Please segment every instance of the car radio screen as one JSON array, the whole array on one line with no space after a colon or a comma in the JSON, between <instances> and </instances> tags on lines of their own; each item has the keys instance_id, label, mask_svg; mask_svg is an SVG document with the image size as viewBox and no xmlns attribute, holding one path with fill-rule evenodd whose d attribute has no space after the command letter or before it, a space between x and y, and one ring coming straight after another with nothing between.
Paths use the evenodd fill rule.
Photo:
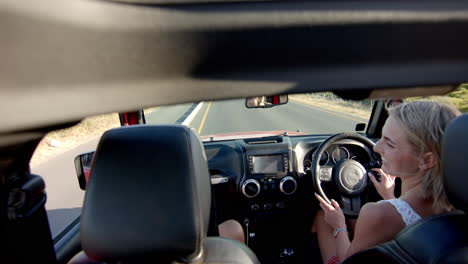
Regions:
<instances>
[{"instance_id":1,"label":"car radio screen","mask_svg":"<svg viewBox=\"0 0 468 264\"><path fill-rule=\"evenodd\" d=\"M280 155L274 155L270 156L254 156L252 161L253 165L253 172L254 174L259 173L277 173L283 171L283 163L282 156Z\"/></svg>"}]
</instances>

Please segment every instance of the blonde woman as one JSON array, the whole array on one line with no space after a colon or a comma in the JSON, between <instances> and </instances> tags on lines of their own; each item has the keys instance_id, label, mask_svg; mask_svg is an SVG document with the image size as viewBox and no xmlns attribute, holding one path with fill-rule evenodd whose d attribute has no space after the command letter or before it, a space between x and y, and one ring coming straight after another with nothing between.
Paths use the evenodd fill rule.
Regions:
<instances>
[{"instance_id":1,"label":"blonde woman","mask_svg":"<svg viewBox=\"0 0 468 264\"><path fill-rule=\"evenodd\" d=\"M371 176L371 180L381 196L387 199L374 203L368 203L362 208L355 227L354 238L350 241L344 216L338 203L332 199L332 206L325 202L320 196L316 195L321 207L315 219L314 228L317 232L323 263L339 263L355 253L392 239L404 228L422 218L437 214L452 211L453 207L448 203L443 189L440 164L441 143L444 131L448 123L461 113L451 105L430 101L416 101L401 104L389 110L390 115L385 124L382 131L382 137L376 144L374 150L382 156L382 166L379 171L382 175L382 181L378 182ZM395 176L402 179L401 195L397 200L393 196L394 180Z\"/></svg>"}]
</instances>

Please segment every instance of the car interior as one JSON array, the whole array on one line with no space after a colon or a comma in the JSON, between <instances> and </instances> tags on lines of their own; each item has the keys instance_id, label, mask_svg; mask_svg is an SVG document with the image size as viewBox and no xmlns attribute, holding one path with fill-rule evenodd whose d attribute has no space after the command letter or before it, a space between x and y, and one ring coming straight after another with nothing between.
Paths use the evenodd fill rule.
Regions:
<instances>
[{"instance_id":1,"label":"car interior","mask_svg":"<svg viewBox=\"0 0 468 264\"><path fill-rule=\"evenodd\" d=\"M356 219L363 204L381 199L367 176L370 169L380 166L380 157L373 150L387 116L388 100L419 96L443 95L454 91L468 78L468 1L380 1L122 0L45 0L35 3L23 0L3 0L0 4L0 56L4 62L0 70L1 117L0 138L0 170L2 263L261 263L274 264L319 263L321 259L316 239L309 230L319 206L314 194L339 201L347 218ZM282 109L295 94L329 92L346 100L371 100L371 116L366 124L356 124L355 131L310 134L285 132L269 136L223 139L202 136L187 126L170 124L156 125L146 124L142 109L205 101L246 100L243 107L269 111ZM465 192L468 151L468 117L464 114L452 122L445 132L442 150L444 186L450 202L460 211L424 219L404 229L395 239L350 256L344 263L375 261L379 263L468 263L466 214L468 198ZM80 217L71 222L58 236L52 236L46 204L50 198L44 176L31 173L30 161L39 143L49 132L74 126L86 117L119 111L122 127L109 130L100 139L97 149L69 161L77 167L77 175L62 175L78 179L75 187L86 191ZM245 243L220 237L217 226L230 218L239 222L245 231ZM266 100L252 101L253 96Z\"/></svg>"},{"instance_id":2,"label":"car interior","mask_svg":"<svg viewBox=\"0 0 468 264\"><path fill-rule=\"evenodd\" d=\"M109 131L103 137L99 145L93 168L93 179L90 183L80 223L81 245L88 256L96 256L95 260L108 261L136 261L135 256L141 256L142 260L163 263L172 263L176 255L179 259L174 260L183 263L218 263L222 262L237 263L259 263L255 255L243 244L218 237L207 238L211 201L210 178L202 144L194 131L184 126L136 126L129 129L125 127ZM126 166L115 178L116 163L131 163L135 166ZM114 232L123 226L138 227L130 232ZM79 256L70 263L86 263L85 256ZM155 175L170 175L170 177L158 177L155 181ZM138 212L145 212L144 217ZM117 187L120 191L114 192ZM146 159L151 155L151 160Z\"/></svg>"}]
</instances>

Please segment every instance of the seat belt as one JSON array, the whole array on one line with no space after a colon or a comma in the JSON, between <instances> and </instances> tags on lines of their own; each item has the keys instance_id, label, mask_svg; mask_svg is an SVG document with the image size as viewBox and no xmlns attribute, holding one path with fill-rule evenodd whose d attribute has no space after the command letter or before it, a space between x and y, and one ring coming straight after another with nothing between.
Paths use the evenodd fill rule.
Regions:
<instances>
[{"instance_id":1,"label":"seat belt","mask_svg":"<svg viewBox=\"0 0 468 264\"><path fill-rule=\"evenodd\" d=\"M3 186L7 199L6 208L4 208L5 214L2 216L5 229L3 233L7 241L6 252L6 258L12 261L11 263L56 263L56 258L50 231L49 224L45 208L46 197L45 190L45 184L42 178L36 175L30 175L24 178L16 178L14 182L7 183Z\"/></svg>"}]
</instances>

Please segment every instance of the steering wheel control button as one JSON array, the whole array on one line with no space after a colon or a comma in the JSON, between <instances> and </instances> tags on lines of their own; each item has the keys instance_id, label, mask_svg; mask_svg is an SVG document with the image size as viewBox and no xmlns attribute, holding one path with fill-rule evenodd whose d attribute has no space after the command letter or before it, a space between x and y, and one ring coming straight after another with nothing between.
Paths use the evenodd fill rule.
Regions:
<instances>
[{"instance_id":1,"label":"steering wheel control button","mask_svg":"<svg viewBox=\"0 0 468 264\"><path fill-rule=\"evenodd\" d=\"M294 193L296 191L297 187L297 182L294 178L290 176L287 176L280 180L280 191L285 194L289 195Z\"/></svg>"},{"instance_id":2,"label":"steering wheel control button","mask_svg":"<svg viewBox=\"0 0 468 264\"><path fill-rule=\"evenodd\" d=\"M253 198L257 196L260 192L261 190L260 185L258 181L254 179L251 179L247 180L243 183L241 188L243 195L247 197L248 198Z\"/></svg>"},{"instance_id":3,"label":"steering wheel control button","mask_svg":"<svg viewBox=\"0 0 468 264\"><path fill-rule=\"evenodd\" d=\"M368 178L366 174L367 172L365 168L359 163L353 160L347 160L340 162L337 171L336 183L340 191L347 194L352 195L358 194L362 192L366 188L367 184L367 180Z\"/></svg>"},{"instance_id":4,"label":"steering wheel control button","mask_svg":"<svg viewBox=\"0 0 468 264\"><path fill-rule=\"evenodd\" d=\"M328 166L326 167L321 167L320 170L319 175L319 179L322 181L330 181L332 177L332 173L333 167L328 167Z\"/></svg>"}]
</instances>

